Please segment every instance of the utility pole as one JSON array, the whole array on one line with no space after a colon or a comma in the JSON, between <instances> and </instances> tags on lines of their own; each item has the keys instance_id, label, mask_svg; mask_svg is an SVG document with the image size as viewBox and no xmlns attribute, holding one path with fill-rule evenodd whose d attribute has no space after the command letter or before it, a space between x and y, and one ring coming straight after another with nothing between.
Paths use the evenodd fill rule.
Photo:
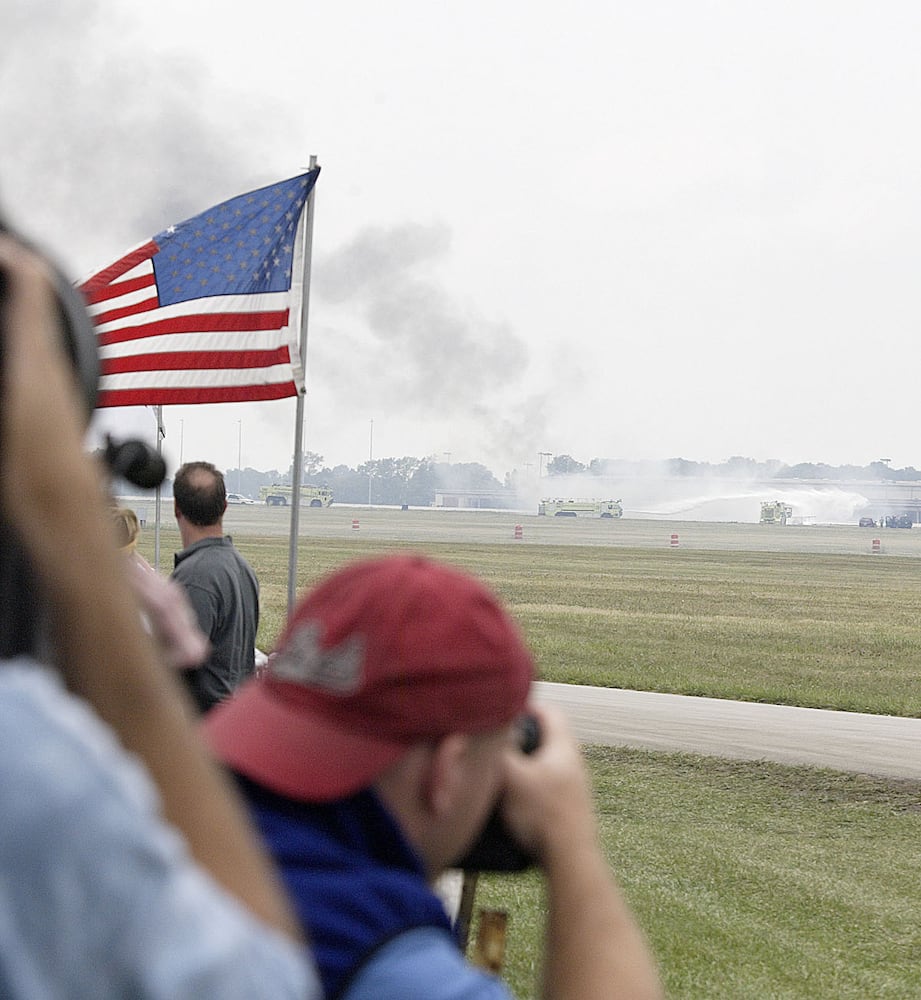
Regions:
<instances>
[{"instance_id":1,"label":"utility pole","mask_svg":"<svg viewBox=\"0 0 921 1000\"><path fill-rule=\"evenodd\" d=\"M373 418L370 419L369 449L368 500L368 506L371 507L372 493L373 469L372 470L373 454Z\"/></svg>"},{"instance_id":2,"label":"utility pole","mask_svg":"<svg viewBox=\"0 0 921 1000\"><path fill-rule=\"evenodd\" d=\"M238 461L237 492L242 493L241 483L242 465L242 418L238 422Z\"/></svg>"}]
</instances>

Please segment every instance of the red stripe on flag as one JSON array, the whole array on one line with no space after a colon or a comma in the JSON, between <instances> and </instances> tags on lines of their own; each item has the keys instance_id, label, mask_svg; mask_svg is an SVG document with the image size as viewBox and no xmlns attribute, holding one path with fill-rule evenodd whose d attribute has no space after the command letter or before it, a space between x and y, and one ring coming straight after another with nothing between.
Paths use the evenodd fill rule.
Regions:
<instances>
[{"instance_id":1,"label":"red stripe on flag","mask_svg":"<svg viewBox=\"0 0 921 1000\"><path fill-rule=\"evenodd\" d=\"M147 287L155 286L155 275L151 273L111 284L92 292L83 291L84 298L89 306Z\"/></svg>"},{"instance_id":2,"label":"red stripe on flag","mask_svg":"<svg viewBox=\"0 0 921 1000\"><path fill-rule=\"evenodd\" d=\"M210 313L192 314L160 319L153 322L99 333L98 339L101 346L167 334L202 333L206 332L276 330L288 325L289 310L283 310L248 313ZM96 317L96 323L104 322L101 317Z\"/></svg>"},{"instance_id":3,"label":"red stripe on flag","mask_svg":"<svg viewBox=\"0 0 921 1000\"><path fill-rule=\"evenodd\" d=\"M270 350L204 351L164 352L105 359L101 360L101 375L113 375L131 372L238 369L265 368L273 365L290 363L290 354L286 345Z\"/></svg>"},{"instance_id":4,"label":"red stripe on flag","mask_svg":"<svg viewBox=\"0 0 921 1000\"><path fill-rule=\"evenodd\" d=\"M286 398L297 395L297 389L293 381L288 382L249 386L174 388L145 388L126 390L101 390L96 407L185 404L262 401Z\"/></svg>"},{"instance_id":5,"label":"red stripe on flag","mask_svg":"<svg viewBox=\"0 0 921 1000\"><path fill-rule=\"evenodd\" d=\"M151 312L159 307L159 300L155 295L154 297L123 307L98 314L92 318L97 326L104 323L113 322L126 317L140 314L146 312Z\"/></svg>"},{"instance_id":6,"label":"red stripe on flag","mask_svg":"<svg viewBox=\"0 0 921 1000\"><path fill-rule=\"evenodd\" d=\"M86 295L91 295L145 260L150 258L160 250L155 241L151 240L127 254L90 278L77 288Z\"/></svg>"}]
</instances>

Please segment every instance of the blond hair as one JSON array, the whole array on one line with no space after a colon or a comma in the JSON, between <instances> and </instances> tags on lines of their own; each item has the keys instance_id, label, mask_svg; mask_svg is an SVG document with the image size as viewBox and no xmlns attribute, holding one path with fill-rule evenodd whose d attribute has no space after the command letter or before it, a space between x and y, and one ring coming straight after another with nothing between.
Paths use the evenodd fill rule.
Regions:
<instances>
[{"instance_id":1,"label":"blond hair","mask_svg":"<svg viewBox=\"0 0 921 1000\"><path fill-rule=\"evenodd\" d=\"M122 552L132 552L136 547L140 532L140 524L134 509L119 506L112 511L111 517L117 545Z\"/></svg>"}]
</instances>

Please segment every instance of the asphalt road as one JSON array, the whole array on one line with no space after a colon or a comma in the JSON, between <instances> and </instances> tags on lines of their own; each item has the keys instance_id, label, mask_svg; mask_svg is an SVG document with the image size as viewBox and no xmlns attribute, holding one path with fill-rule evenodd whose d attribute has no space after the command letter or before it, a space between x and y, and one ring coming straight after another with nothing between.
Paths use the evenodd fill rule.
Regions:
<instances>
[{"instance_id":1,"label":"asphalt road","mask_svg":"<svg viewBox=\"0 0 921 1000\"><path fill-rule=\"evenodd\" d=\"M921 780L921 719L833 711L543 682L536 683L536 701L554 704L565 710L577 737L585 743L648 748L661 751L686 752L743 760L765 760L788 764L801 764L880 776Z\"/></svg>"},{"instance_id":2,"label":"asphalt road","mask_svg":"<svg viewBox=\"0 0 921 1000\"><path fill-rule=\"evenodd\" d=\"M733 550L859 555L873 556L872 539L880 539L879 556L921 556L921 530L861 529L855 525L771 526L754 523L697 522L656 519L547 518L531 513L476 510L400 509L335 504L325 509L302 508L298 519L301 544L308 547L310 538L357 538L405 542L453 541L521 546L536 545L557 545L649 547L684 550ZM229 507L223 524L233 536L258 535L288 536L290 528L291 509L254 504ZM120 500L145 515L152 535L155 515L153 500L126 496ZM175 530L170 498L161 513L162 526Z\"/></svg>"}]
</instances>

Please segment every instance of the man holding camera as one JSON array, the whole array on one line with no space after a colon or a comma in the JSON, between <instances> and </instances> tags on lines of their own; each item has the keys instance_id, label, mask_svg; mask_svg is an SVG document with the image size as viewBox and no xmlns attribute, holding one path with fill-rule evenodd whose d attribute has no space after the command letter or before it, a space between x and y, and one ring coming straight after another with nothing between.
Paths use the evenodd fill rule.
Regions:
<instances>
[{"instance_id":1,"label":"man holding camera","mask_svg":"<svg viewBox=\"0 0 921 1000\"><path fill-rule=\"evenodd\" d=\"M498 804L510 835L543 868L548 898L543 997L557 1000L660 997L655 965L600 850L587 777L578 749L558 712L527 705L534 665L516 627L495 597L474 577L422 557L399 555L357 562L338 571L310 592L295 610L266 675L248 683L206 717L203 730L213 749L236 774L310 936L326 996L350 1000L480 1000L509 998L504 984L465 962L441 903L428 886L444 871L461 863ZM534 713L540 732L539 747L526 756L515 743L516 724L525 712Z\"/></svg>"}]
</instances>

